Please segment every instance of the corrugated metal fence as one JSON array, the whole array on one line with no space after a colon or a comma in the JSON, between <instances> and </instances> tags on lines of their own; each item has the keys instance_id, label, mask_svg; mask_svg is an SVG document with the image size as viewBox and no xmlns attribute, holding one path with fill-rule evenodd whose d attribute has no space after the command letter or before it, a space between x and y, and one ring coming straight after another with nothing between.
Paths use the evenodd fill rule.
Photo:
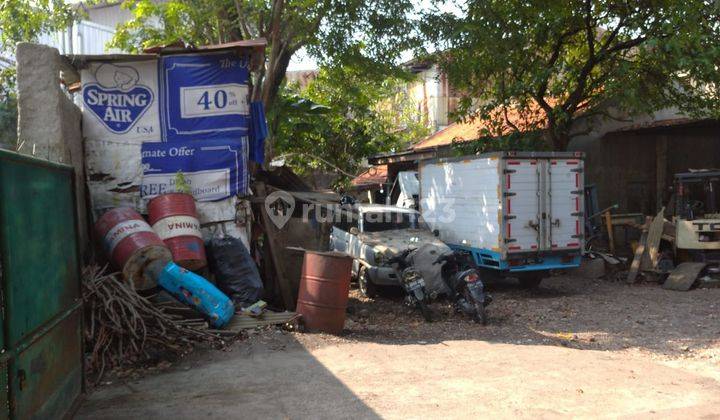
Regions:
<instances>
[{"instance_id":1,"label":"corrugated metal fence","mask_svg":"<svg viewBox=\"0 0 720 420\"><path fill-rule=\"evenodd\" d=\"M119 52L119 49L106 49L106 45L111 41L115 33L114 29L106 26L97 24L89 21L82 21L70 26L67 30L41 35L38 40L38 43L48 45L58 49L61 54L99 54Z\"/></svg>"},{"instance_id":2,"label":"corrugated metal fence","mask_svg":"<svg viewBox=\"0 0 720 420\"><path fill-rule=\"evenodd\" d=\"M0 356L0 418L62 418L72 407L82 391L82 371L80 274L76 219L72 168L0 150L0 272L2 299L2 334L0 340L3 352Z\"/></svg>"}]
</instances>

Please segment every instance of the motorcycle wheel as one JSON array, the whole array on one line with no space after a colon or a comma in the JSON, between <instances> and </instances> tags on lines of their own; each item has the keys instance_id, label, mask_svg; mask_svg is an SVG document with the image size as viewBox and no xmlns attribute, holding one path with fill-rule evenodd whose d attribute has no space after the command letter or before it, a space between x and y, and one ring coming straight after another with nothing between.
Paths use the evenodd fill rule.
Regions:
<instances>
[{"instance_id":1,"label":"motorcycle wheel","mask_svg":"<svg viewBox=\"0 0 720 420\"><path fill-rule=\"evenodd\" d=\"M377 297L377 286L368 278L367 270L365 266L361 266L359 270L358 277L358 283L359 289L362 295L368 298L374 299L373 298Z\"/></svg>"},{"instance_id":2,"label":"motorcycle wheel","mask_svg":"<svg viewBox=\"0 0 720 420\"><path fill-rule=\"evenodd\" d=\"M467 287L463 290L463 294L467 302L471 303L475 309L472 315L473 322L479 323L483 325L487 325L487 316L485 308L483 302L479 302L475 300L470 292Z\"/></svg>"},{"instance_id":3,"label":"motorcycle wheel","mask_svg":"<svg viewBox=\"0 0 720 420\"><path fill-rule=\"evenodd\" d=\"M432 322L432 313L429 307L423 302L418 302L417 305L420 310L422 315L426 322Z\"/></svg>"},{"instance_id":4,"label":"motorcycle wheel","mask_svg":"<svg viewBox=\"0 0 720 420\"><path fill-rule=\"evenodd\" d=\"M474 315L473 313L473 318L474 322L479 323L483 325L487 325L487 313L485 307L481 304L477 304L475 305L476 309Z\"/></svg>"}]
</instances>

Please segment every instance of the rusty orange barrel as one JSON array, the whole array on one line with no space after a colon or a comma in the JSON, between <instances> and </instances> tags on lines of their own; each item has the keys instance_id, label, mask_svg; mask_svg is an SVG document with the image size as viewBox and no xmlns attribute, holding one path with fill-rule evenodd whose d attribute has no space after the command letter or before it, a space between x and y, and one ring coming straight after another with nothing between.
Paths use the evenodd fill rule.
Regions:
<instances>
[{"instance_id":1,"label":"rusty orange barrel","mask_svg":"<svg viewBox=\"0 0 720 420\"><path fill-rule=\"evenodd\" d=\"M300 314L308 331L324 332L338 335L343 329L348 298L352 258L344 254L328 252L305 251L296 310Z\"/></svg>"},{"instance_id":2,"label":"rusty orange barrel","mask_svg":"<svg viewBox=\"0 0 720 420\"><path fill-rule=\"evenodd\" d=\"M148 204L148 217L153 229L169 248L172 254L175 263L189 270L198 270L208 265L200 228L200 223L198 219L193 195L181 193L168 193L153 198Z\"/></svg>"},{"instance_id":3,"label":"rusty orange barrel","mask_svg":"<svg viewBox=\"0 0 720 420\"><path fill-rule=\"evenodd\" d=\"M97 235L101 239L106 253L115 267L121 270L125 279L133 283L138 290L147 289L156 286L156 279L146 274L144 269L151 262L158 260L171 261L171 252L141 215L131 208L115 208L104 213L95 224L95 231Z\"/></svg>"}]
</instances>

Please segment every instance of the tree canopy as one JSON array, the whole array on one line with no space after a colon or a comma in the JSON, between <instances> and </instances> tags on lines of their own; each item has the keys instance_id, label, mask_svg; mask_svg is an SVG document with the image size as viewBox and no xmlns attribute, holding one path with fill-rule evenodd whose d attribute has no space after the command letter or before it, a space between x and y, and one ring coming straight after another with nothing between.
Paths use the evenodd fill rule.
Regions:
<instances>
[{"instance_id":1,"label":"tree canopy","mask_svg":"<svg viewBox=\"0 0 720 420\"><path fill-rule=\"evenodd\" d=\"M719 4L713 1L693 0L652 0L630 1L600 0L474 0L466 3L461 13L435 13L426 15L423 32L438 52L436 58L454 86L465 93L459 116L502 120L504 128L524 130L541 129L554 150L564 150L573 136L579 118L589 122L591 117L617 118L610 110L626 113L645 113L673 106L693 116L717 114L720 108L718 92L720 52ZM529 125L518 127L508 116L508 112L528 116Z\"/></svg>"},{"instance_id":2,"label":"tree canopy","mask_svg":"<svg viewBox=\"0 0 720 420\"><path fill-rule=\"evenodd\" d=\"M360 170L362 157L404 148L412 142L428 134L428 130L417 118L415 104L402 92L407 79L389 77L378 81L367 78L363 69L349 66L322 68L316 78L303 90L297 85L289 85L283 89L273 110L271 130L275 132L278 140L277 147L277 156L285 156L285 161L300 173L308 176L315 169L338 173L337 184L345 183Z\"/></svg>"}]
</instances>

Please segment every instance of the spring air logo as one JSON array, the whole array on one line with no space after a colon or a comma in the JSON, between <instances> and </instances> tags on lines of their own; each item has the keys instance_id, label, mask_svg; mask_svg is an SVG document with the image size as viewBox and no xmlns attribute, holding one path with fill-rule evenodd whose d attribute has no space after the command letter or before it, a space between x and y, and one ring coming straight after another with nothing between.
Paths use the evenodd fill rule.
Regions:
<instances>
[{"instance_id":1,"label":"spring air logo","mask_svg":"<svg viewBox=\"0 0 720 420\"><path fill-rule=\"evenodd\" d=\"M138 71L131 67L114 65L105 63L100 65L95 72L96 83L88 84L83 89L83 99L86 107L111 131L118 134L122 134L128 132L142 116L153 102L153 92L145 86L138 84L139 78Z\"/></svg>"}]
</instances>

